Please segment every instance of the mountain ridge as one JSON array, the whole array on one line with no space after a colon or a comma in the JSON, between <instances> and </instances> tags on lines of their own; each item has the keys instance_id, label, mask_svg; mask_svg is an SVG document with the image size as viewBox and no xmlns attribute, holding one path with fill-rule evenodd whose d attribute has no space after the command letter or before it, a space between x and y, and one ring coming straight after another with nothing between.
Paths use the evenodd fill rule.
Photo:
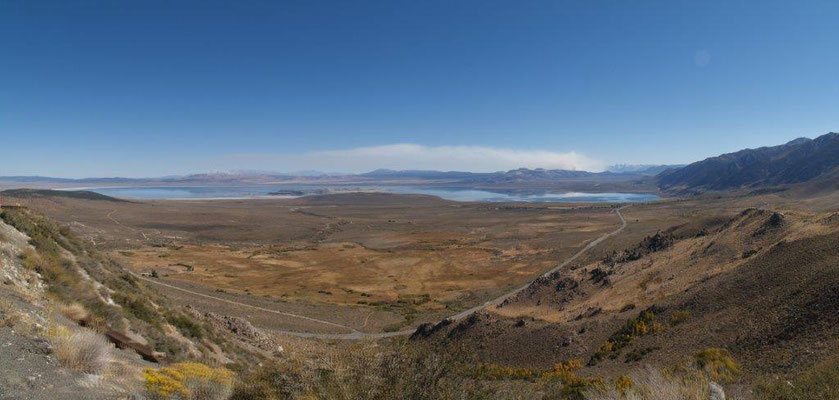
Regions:
<instances>
[{"instance_id":1,"label":"mountain ridge","mask_svg":"<svg viewBox=\"0 0 839 400\"><path fill-rule=\"evenodd\" d=\"M666 191L687 192L717 191L730 189L764 187L807 182L827 175L839 166L839 133L831 132L813 139L798 138L781 145L747 149L708 158L688 165L682 168L665 170L656 176L659 188Z\"/></svg>"},{"instance_id":2,"label":"mountain ridge","mask_svg":"<svg viewBox=\"0 0 839 400\"><path fill-rule=\"evenodd\" d=\"M295 174L264 172L210 172L176 176L137 178L110 177L72 178L59 178L40 176L0 176L0 182L15 184L34 183L38 184L85 185L155 185L192 184L262 184L285 183L366 183L408 181L424 181L431 183L442 180L447 183L480 184L527 182L547 182L586 178L605 178L616 179L653 176L656 170L674 166L665 165L645 166L632 166L628 170L595 172L576 170L530 168L519 168L506 171L486 172L378 169L369 172L354 174L315 174L311 173Z\"/></svg>"}]
</instances>

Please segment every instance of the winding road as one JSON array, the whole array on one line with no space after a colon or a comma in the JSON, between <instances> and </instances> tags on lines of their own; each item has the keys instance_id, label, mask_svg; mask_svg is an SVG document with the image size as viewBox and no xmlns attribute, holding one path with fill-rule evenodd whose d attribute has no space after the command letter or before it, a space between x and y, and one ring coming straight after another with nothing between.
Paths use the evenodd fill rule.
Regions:
<instances>
[{"instance_id":1,"label":"winding road","mask_svg":"<svg viewBox=\"0 0 839 400\"><path fill-rule=\"evenodd\" d=\"M287 317L296 318L344 329L354 332L359 332L354 329L347 326L323 320L300 315L262 307L209 295L195 291L183 288L143 276L130 271L128 272L138 279L185 293L192 295L201 297L238 306L275 314Z\"/></svg>"},{"instance_id":2,"label":"winding road","mask_svg":"<svg viewBox=\"0 0 839 400\"><path fill-rule=\"evenodd\" d=\"M327 321L296 314L266 308L217 297L183 288L153 279L131 272L133 276L144 281L193 295L226 303L292 318L296 318L347 330L349 333L321 333L278 330L271 330L272 332L306 338L351 340L384 338L411 335L416 329L410 329L392 332L372 333L361 332L350 327ZM621 232L627 225L626 220L620 211L629 205L614 209L621 222L621 226L615 230L605 234L591 241L583 248L560 264L539 276L545 277L554 273L566 266L603 241ZM448 319L455 321L465 318L483 309L500 303L514 296L532 284L533 280L526 284L498 297L449 317Z\"/></svg>"}]
</instances>

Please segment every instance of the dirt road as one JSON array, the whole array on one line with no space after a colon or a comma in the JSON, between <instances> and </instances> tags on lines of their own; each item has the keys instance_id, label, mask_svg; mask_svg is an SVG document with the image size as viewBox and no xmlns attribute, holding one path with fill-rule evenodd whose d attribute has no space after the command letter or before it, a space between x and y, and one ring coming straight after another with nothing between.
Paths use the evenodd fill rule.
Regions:
<instances>
[{"instance_id":1,"label":"dirt road","mask_svg":"<svg viewBox=\"0 0 839 400\"><path fill-rule=\"evenodd\" d=\"M292 318L302 319L307 321L347 330L347 333L323 333L277 330L272 330L273 332L306 338L354 340L363 339L374 339L410 335L416 330L412 329L391 332L373 333L361 332L344 325L292 313L265 308L218 297L182 288L142 276L131 272L137 278L150 283L204 298ZM627 223L620 210L630 206L624 206L614 210L621 221L621 226L615 230L605 234L591 241L582 249L555 267L540 276L548 276L566 266L603 241L619 233L626 227ZM533 281L503 295L449 317L449 319L457 321L488 307L498 304L527 288Z\"/></svg>"}]
</instances>

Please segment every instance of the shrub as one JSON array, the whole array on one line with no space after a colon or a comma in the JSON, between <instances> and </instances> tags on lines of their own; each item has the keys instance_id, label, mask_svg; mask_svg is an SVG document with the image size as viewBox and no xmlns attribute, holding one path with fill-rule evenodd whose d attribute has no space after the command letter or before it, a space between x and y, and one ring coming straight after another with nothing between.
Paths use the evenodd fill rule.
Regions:
<instances>
[{"instance_id":1,"label":"shrub","mask_svg":"<svg viewBox=\"0 0 839 400\"><path fill-rule=\"evenodd\" d=\"M81 321L86 320L89 316L88 311L80 304L75 302L68 305L62 305L59 307L62 314L68 318L74 321Z\"/></svg>"},{"instance_id":2,"label":"shrub","mask_svg":"<svg viewBox=\"0 0 839 400\"><path fill-rule=\"evenodd\" d=\"M565 384L575 383L582 378L577 377L576 373L583 365L582 361L578 359L573 359L565 362L556 363L552 369L544 372L541 375L541 379L546 380L557 380Z\"/></svg>"},{"instance_id":3,"label":"shrub","mask_svg":"<svg viewBox=\"0 0 839 400\"><path fill-rule=\"evenodd\" d=\"M146 298L140 296L127 293L114 293L112 297L114 301L122 306L125 313L139 320L144 321L155 326L158 326L160 322L160 315L148 302Z\"/></svg>"},{"instance_id":4,"label":"shrub","mask_svg":"<svg viewBox=\"0 0 839 400\"><path fill-rule=\"evenodd\" d=\"M632 379L625 375L622 375L614 380L613 382L615 389L623 395L625 395L627 391L633 387L633 383Z\"/></svg>"},{"instance_id":5,"label":"shrub","mask_svg":"<svg viewBox=\"0 0 839 400\"><path fill-rule=\"evenodd\" d=\"M757 254L757 250L753 249L751 249L746 251L742 254L742 258L745 259Z\"/></svg>"},{"instance_id":6,"label":"shrub","mask_svg":"<svg viewBox=\"0 0 839 400\"><path fill-rule=\"evenodd\" d=\"M641 360L648 354L657 349L656 347L648 347L646 348L638 348L631 351L624 355L624 359L626 363L636 362Z\"/></svg>"},{"instance_id":7,"label":"shrub","mask_svg":"<svg viewBox=\"0 0 839 400\"><path fill-rule=\"evenodd\" d=\"M291 358L273 363L242 379L231 398L236 400L289 399L345 399L349 400L376 399L403 399L421 400L481 398L486 399L491 397L484 382L478 381L470 373L472 368L460 360L458 351L437 351L431 347L419 345L405 345L383 351L380 347L366 346L362 343L337 350L322 358L301 360Z\"/></svg>"},{"instance_id":8,"label":"shrub","mask_svg":"<svg viewBox=\"0 0 839 400\"><path fill-rule=\"evenodd\" d=\"M73 332L60 328L52 328L49 333L56 357L63 366L71 369L93 374L100 374L106 370L111 361L111 345L103 336L87 330Z\"/></svg>"},{"instance_id":9,"label":"shrub","mask_svg":"<svg viewBox=\"0 0 839 400\"><path fill-rule=\"evenodd\" d=\"M699 371L687 371L682 375L674 375L652 367L648 367L643 369L634 371L627 376L622 376L613 381L610 385L591 388L586 394L586 400L672 400L676 399L683 400L708 400L708 384Z\"/></svg>"},{"instance_id":10,"label":"shrub","mask_svg":"<svg viewBox=\"0 0 839 400\"><path fill-rule=\"evenodd\" d=\"M599 283L605 279L610 275L610 272L608 272L598 267L599 268L594 268L590 273L590 280L594 282L595 283Z\"/></svg>"},{"instance_id":11,"label":"shrub","mask_svg":"<svg viewBox=\"0 0 839 400\"><path fill-rule=\"evenodd\" d=\"M683 311L679 310L681 311L675 311L672 315L669 321L670 326L675 326L682 323L687 321L690 317L690 313L687 311Z\"/></svg>"},{"instance_id":12,"label":"shrub","mask_svg":"<svg viewBox=\"0 0 839 400\"><path fill-rule=\"evenodd\" d=\"M175 327L185 336L193 338L200 339L204 337L204 330L200 325L186 315L173 311L169 311L164 314L168 323Z\"/></svg>"},{"instance_id":13,"label":"shrub","mask_svg":"<svg viewBox=\"0 0 839 400\"><path fill-rule=\"evenodd\" d=\"M476 376L480 379L492 380L515 379L535 380L540 375L540 371L527 368L518 368L500 365L492 363L479 363L476 367Z\"/></svg>"},{"instance_id":14,"label":"shrub","mask_svg":"<svg viewBox=\"0 0 839 400\"><path fill-rule=\"evenodd\" d=\"M20 333L23 331L27 331L30 329L29 322L24 313L20 312L17 306L8 299L4 298L0 298L0 323L3 326L14 329Z\"/></svg>"},{"instance_id":15,"label":"shrub","mask_svg":"<svg viewBox=\"0 0 839 400\"><path fill-rule=\"evenodd\" d=\"M594 387L603 387L603 382L600 378L590 379L579 377L576 372L583 366L582 360L574 359L568 361L555 364L552 369L542 371L533 369L508 367L495 364L479 364L476 369L476 378L490 380L524 380L536 382L546 387L546 391L551 393L550 398L557 397L563 399L583 399L586 393Z\"/></svg>"},{"instance_id":16,"label":"shrub","mask_svg":"<svg viewBox=\"0 0 839 400\"><path fill-rule=\"evenodd\" d=\"M630 344L637 338L649 334L659 333L667 329L664 325L656 321L656 316L664 310L657 306L653 305L640 313L636 318L627 320L623 327L611 335L607 341L600 347L590 359L589 364L594 365L608 356L615 359L623 349Z\"/></svg>"},{"instance_id":17,"label":"shrub","mask_svg":"<svg viewBox=\"0 0 839 400\"><path fill-rule=\"evenodd\" d=\"M185 362L158 369L148 368L143 371L146 394L150 399L206 400L219 400L228 399L232 393L233 379L233 372L223 368L214 368L197 362Z\"/></svg>"},{"instance_id":18,"label":"shrub","mask_svg":"<svg viewBox=\"0 0 839 400\"><path fill-rule=\"evenodd\" d=\"M717 380L732 381L736 376L740 374L740 365L732 358L727 350L719 348L708 348L695 354L697 365L706 372L707 372L712 379Z\"/></svg>"}]
</instances>

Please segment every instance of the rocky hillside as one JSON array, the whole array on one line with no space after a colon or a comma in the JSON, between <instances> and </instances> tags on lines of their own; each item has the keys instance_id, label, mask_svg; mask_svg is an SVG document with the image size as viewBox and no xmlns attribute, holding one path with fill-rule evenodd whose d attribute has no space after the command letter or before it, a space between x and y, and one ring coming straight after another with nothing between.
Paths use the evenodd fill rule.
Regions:
<instances>
[{"instance_id":1,"label":"rocky hillside","mask_svg":"<svg viewBox=\"0 0 839 400\"><path fill-rule=\"evenodd\" d=\"M753 149L747 149L706 159L678 169L671 169L663 172L657 176L659 187L664 190L679 192L693 192L779 185L806 182L819 178L835 170L839 164L839 133L829 133L815 139L799 138L783 145Z\"/></svg>"},{"instance_id":2,"label":"rocky hillside","mask_svg":"<svg viewBox=\"0 0 839 400\"><path fill-rule=\"evenodd\" d=\"M193 310L169 306L167 300L145 286L119 264L98 252L67 229L26 208L5 206L0 214L0 339L3 347L0 363L0 398L21 399L122 399L140 393L153 396L170 387L154 386L149 393L149 383L178 384L165 375L174 370L182 378L193 373L204 374L227 382L215 389L232 391L232 372L214 366L242 364L247 365L263 360L268 351L259 349L267 341L245 321L199 314ZM248 334L235 335L237 330Z\"/></svg>"},{"instance_id":3,"label":"rocky hillside","mask_svg":"<svg viewBox=\"0 0 839 400\"><path fill-rule=\"evenodd\" d=\"M730 373L762 375L795 373L836 355L838 303L835 296L839 291L839 249L835 246L839 233L839 217L835 214L818 214L750 208L730 217L699 220L644 237L639 243L580 265L574 265L536 281L509 301L462 321L422 327L414 336L414 340L443 342L471 348L483 362L513 368L541 369L568 360L583 360L585 373L597 376L619 375L643 365L678 365L688 356L704 354L729 354L738 364Z\"/></svg>"}]
</instances>

